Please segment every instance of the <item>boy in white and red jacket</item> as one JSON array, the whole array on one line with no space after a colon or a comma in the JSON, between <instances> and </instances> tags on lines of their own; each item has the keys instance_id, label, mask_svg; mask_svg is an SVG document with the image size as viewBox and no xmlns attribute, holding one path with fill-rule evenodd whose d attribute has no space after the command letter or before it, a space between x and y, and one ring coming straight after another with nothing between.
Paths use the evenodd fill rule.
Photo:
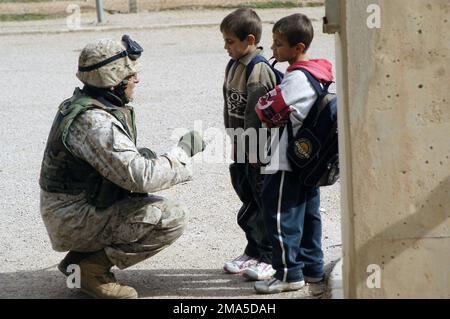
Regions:
<instances>
[{"instance_id":1,"label":"boy in white and red jacket","mask_svg":"<svg viewBox=\"0 0 450 319\"><path fill-rule=\"evenodd\" d=\"M259 100L256 106L256 112L261 121L268 127L280 127L280 138L277 146L272 143L270 163L261 170L265 175L262 199L266 225L272 241L272 265L276 272L272 279L265 281L259 281L254 285L258 293L276 293L301 289L308 282L320 282L324 279L323 254L321 243L322 233L320 211L320 194L318 188L309 188L301 186L287 158L288 132L284 129L286 122L291 121L294 134L296 134L317 98L314 88L300 68L306 69L323 84L333 81L332 66L329 61L320 59L312 60L307 59L306 54L314 35L313 27L309 19L304 14L293 14L278 21L273 28L273 55L279 62L288 62L289 66L282 83Z\"/></svg>"}]
</instances>

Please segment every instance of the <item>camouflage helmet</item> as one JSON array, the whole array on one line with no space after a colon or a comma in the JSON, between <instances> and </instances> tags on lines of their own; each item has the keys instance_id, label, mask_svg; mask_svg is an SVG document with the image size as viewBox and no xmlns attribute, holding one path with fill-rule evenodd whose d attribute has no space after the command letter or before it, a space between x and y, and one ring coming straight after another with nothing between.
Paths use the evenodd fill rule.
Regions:
<instances>
[{"instance_id":1,"label":"camouflage helmet","mask_svg":"<svg viewBox=\"0 0 450 319\"><path fill-rule=\"evenodd\" d=\"M138 72L137 65L137 59L143 51L141 47L127 36L123 35L122 41L118 41L110 39L102 39L97 42L87 44L81 52L79 57L77 77L82 82L89 85L100 88L107 88L114 87L127 77L134 75Z\"/></svg>"}]
</instances>

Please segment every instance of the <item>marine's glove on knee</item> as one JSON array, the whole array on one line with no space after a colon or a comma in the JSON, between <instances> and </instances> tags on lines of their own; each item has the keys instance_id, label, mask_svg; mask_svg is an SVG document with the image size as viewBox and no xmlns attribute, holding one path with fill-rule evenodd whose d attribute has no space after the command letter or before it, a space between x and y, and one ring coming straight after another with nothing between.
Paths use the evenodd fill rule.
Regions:
<instances>
[{"instance_id":1,"label":"marine's glove on knee","mask_svg":"<svg viewBox=\"0 0 450 319\"><path fill-rule=\"evenodd\" d=\"M178 146L184 150L188 156L192 157L193 156L199 152L203 151L205 149L206 145L206 144L198 132L194 131L190 131L181 137L178 143Z\"/></svg>"}]
</instances>

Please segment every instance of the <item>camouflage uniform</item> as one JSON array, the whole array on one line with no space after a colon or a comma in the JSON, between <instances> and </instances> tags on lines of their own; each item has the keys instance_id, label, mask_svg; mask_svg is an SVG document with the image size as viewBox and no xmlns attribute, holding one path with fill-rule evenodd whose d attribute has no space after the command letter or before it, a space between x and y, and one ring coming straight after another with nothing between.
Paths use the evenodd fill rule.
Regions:
<instances>
[{"instance_id":1,"label":"camouflage uniform","mask_svg":"<svg viewBox=\"0 0 450 319\"><path fill-rule=\"evenodd\" d=\"M158 196L134 197L123 199L106 209L99 209L88 203L86 192L76 195L48 192L41 190L41 213L55 251L94 251L104 248L111 261L120 268L126 268L155 254L178 238L182 233L185 222L185 209L180 205ZM176 148L164 156L150 160L140 155L135 145L119 128L121 124L107 112L94 110L85 113L78 117L71 126L67 141L73 153L88 162L100 172L123 188L140 192L154 192L190 179L191 175L187 155L180 149Z\"/></svg>"},{"instance_id":2,"label":"camouflage uniform","mask_svg":"<svg viewBox=\"0 0 450 319\"><path fill-rule=\"evenodd\" d=\"M161 197L149 194L191 179L192 171L189 158L181 148L176 147L164 155L149 159L140 154L135 143L136 137L129 133L129 127L135 127L133 122L128 127L105 109L96 107L88 109L76 116L68 126L63 141L65 148L78 160L89 165L103 177L129 193L108 207L97 207L90 202L88 190L77 193L48 191L41 183L40 205L41 214L53 247L57 251L95 252L103 249L112 263L122 269L133 265L157 253L175 241L182 233L185 226L185 208L181 205ZM90 72L78 72L78 76L83 82L93 84L97 87L111 87L117 85L125 76L136 72L134 62L126 57L104 67L112 68L117 76L101 77L96 76L97 70ZM82 51L79 65L88 65L97 63L108 56L99 54L99 61L87 60ZM101 54L106 50L118 50L109 46L111 42L107 41L98 45ZM43 169L47 154L51 154L51 144L50 151L44 155ZM97 48L85 47L91 52Z\"/></svg>"}]
</instances>

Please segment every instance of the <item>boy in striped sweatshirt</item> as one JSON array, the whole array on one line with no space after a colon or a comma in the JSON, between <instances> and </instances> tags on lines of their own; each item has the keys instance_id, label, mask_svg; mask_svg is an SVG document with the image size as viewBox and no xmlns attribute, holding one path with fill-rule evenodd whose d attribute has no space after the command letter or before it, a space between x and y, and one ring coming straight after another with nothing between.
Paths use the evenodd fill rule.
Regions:
<instances>
[{"instance_id":1,"label":"boy in striped sweatshirt","mask_svg":"<svg viewBox=\"0 0 450 319\"><path fill-rule=\"evenodd\" d=\"M226 272L234 274L244 274L248 279L259 280L272 277L274 271L271 265L272 253L271 242L265 227L264 216L261 208L262 176L258 165L257 155L258 145L257 137L261 122L255 112L255 107L259 98L274 88L276 83L276 77L273 71L267 63L255 63L256 60L264 60L262 48L257 46L261 38L262 28L261 20L253 10L246 8L242 8L234 11L225 17L220 26L224 41L224 48L231 58L226 69L223 89L224 101L224 121L225 127L232 140L233 146L233 162L230 167L231 182L238 196L243 203L237 215L237 222L245 233L247 241L243 254L232 260L225 262L223 267ZM247 147L243 141L244 133L254 132Z\"/></svg>"}]
</instances>

